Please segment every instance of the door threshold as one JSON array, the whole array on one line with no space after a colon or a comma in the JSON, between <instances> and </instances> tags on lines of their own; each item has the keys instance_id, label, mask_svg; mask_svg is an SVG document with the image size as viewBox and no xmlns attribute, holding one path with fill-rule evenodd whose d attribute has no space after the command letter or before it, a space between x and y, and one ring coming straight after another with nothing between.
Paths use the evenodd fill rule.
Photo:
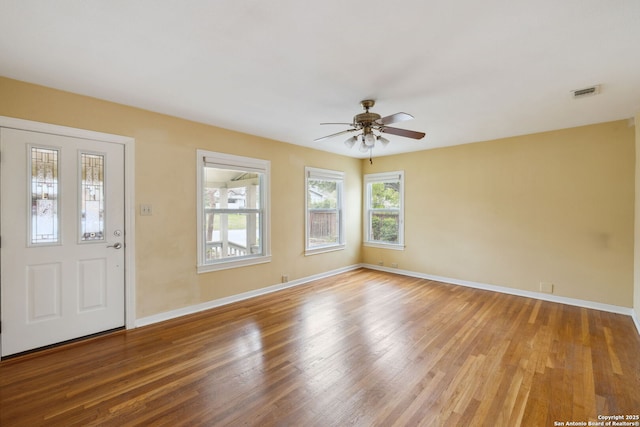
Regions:
<instances>
[{"instance_id":1,"label":"door threshold","mask_svg":"<svg viewBox=\"0 0 640 427\"><path fill-rule=\"evenodd\" d=\"M82 344L109 335L115 335L125 332L126 328L123 326L111 329L80 337L49 345L5 356L0 359L0 363L3 363L11 361L24 360L59 351Z\"/></svg>"}]
</instances>

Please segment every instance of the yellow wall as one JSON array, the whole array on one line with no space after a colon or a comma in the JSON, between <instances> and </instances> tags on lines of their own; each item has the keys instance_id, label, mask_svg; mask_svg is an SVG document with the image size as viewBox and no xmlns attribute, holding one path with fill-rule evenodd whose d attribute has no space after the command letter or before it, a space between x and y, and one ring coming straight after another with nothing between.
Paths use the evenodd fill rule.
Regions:
<instances>
[{"instance_id":1,"label":"yellow wall","mask_svg":"<svg viewBox=\"0 0 640 427\"><path fill-rule=\"evenodd\" d=\"M634 139L640 140L626 120L584 127L374 159L374 164L201 124L117 104L11 80L0 78L0 115L129 136L136 138L136 204L153 204L153 216L136 216L137 314L139 318L279 283L283 273L292 280L359 263L395 263L403 270L538 292L540 281L553 282L556 295L630 307L634 297ZM267 159L272 162L272 262L268 264L196 275L195 152L197 148ZM345 171L347 188L347 250L304 257L304 165ZM398 251L361 247L361 196L362 174L404 169L406 182L406 250ZM635 281L635 307L640 311L640 278ZM635 266L640 271L640 258Z\"/></svg>"},{"instance_id":2,"label":"yellow wall","mask_svg":"<svg viewBox=\"0 0 640 427\"><path fill-rule=\"evenodd\" d=\"M637 113L635 117L635 159L636 163L635 178L635 242L634 265L634 308L637 320L640 321L640 113Z\"/></svg>"},{"instance_id":3,"label":"yellow wall","mask_svg":"<svg viewBox=\"0 0 640 427\"><path fill-rule=\"evenodd\" d=\"M541 281L554 283L554 295L628 307L633 305L634 187L634 129L625 120L602 124L374 159L373 166L363 161L363 173L405 170L405 210L406 250L397 251L363 247L363 262L374 265L383 260L385 267L395 263L403 270L536 292Z\"/></svg>"},{"instance_id":4,"label":"yellow wall","mask_svg":"<svg viewBox=\"0 0 640 427\"><path fill-rule=\"evenodd\" d=\"M133 137L136 141L136 205L152 204L153 216L136 216L137 318L143 317L280 283L282 274L286 274L293 280L359 263L361 234L361 164L358 160L205 125L108 102L7 79L0 77L0 115ZM271 160L271 203L272 263L196 275L196 148ZM308 166L345 171L347 250L304 257L304 168Z\"/></svg>"}]
</instances>

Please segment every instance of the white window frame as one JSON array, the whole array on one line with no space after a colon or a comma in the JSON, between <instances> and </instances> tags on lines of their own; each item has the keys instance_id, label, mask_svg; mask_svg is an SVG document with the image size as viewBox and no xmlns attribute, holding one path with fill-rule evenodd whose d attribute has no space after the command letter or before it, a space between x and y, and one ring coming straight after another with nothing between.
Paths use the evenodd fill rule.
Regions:
<instances>
[{"instance_id":1,"label":"white window frame","mask_svg":"<svg viewBox=\"0 0 640 427\"><path fill-rule=\"evenodd\" d=\"M311 167L305 167L305 256L334 251L342 250L346 247L346 243L344 229L344 191L345 173L340 171L336 171ZM309 211L309 180L322 180L335 181L337 185L338 242L320 246L310 247L309 244L310 234Z\"/></svg>"},{"instance_id":2,"label":"white window frame","mask_svg":"<svg viewBox=\"0 0 640 427\"><path fill-rule=\"evenodd\" d=\"M404 171L394 171L390 172L368 174L364 175L364 204L363 215L364 233L363 246L383 248L397 250L404 250ZM399 217L398 238L398 242L394 243L370 240L371 232L371 214L373 210L370 205L371 199L371 184L385 182L399 182L399 205L398 213Z\"/></svg>"},{"instance_id":3,"label":"white window frame","mask_svg":"<svg viewBox=\"0 0 640 427\"><path fill-rule=\"evenodd\" d=\"M270 235L270 161L204 150L197 150L197 257L197 272L202 273L259 264L271 262ZM260 228L262 248L262 254L251 255L235 258L218 260L214 263L205 263L205 231L203 199L204 193L204 167L235 168L248 171L252 171L263 174L261 193L262 224Z\"/></svg>"}]
</instances>

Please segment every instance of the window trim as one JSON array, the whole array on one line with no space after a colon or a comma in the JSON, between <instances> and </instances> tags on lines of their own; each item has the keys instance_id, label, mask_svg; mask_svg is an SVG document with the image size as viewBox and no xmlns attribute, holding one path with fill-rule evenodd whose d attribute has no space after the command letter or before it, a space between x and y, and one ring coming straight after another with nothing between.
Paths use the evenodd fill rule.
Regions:
<instances>
[{"instance_id":1,"label":"window trim","mask_svg":"<svg viewBox=\"0 0 640 427\"><path fill-rule=\"evenodd\" d=\"M196 199L197 207L197 273L203 273L247 266L271 262L270 231L271 231L270 216L270 161L198 149L196 153L197 161L197 195ZM205 166L238 168L263 174L262 191L262 224L261 233L263 254L257 255L249 255L234 259L217 261L209 264L205 263L204 240L203 189L204 170Z\"/></svg>"},{"instance_id":2,"label":"window trim","mask_svg":"<svg viewBox=\"0 0 640 427\"><path fill-rule=\"evenodd\" d=\"M404 193L404 170L370 174L365 174L363 180L364 186L363 227L364 225L363 246L397 250L404 250ZM398 180L400 184L399 193L399 207L398 212L399 218L398 239L398 243L391 243L369 240L371 226L370 219L370 205L371 197L370 184L382 182L396 182Z\"/></svg>"},{"instance_id":3,"label":"window trim","mask_svg":"<svg viewBox=\"0 0 640 427\"><path fill-rule=\"evenodd\" d=\"M305 256L315 255L316 254L344 250L346 246L345 229L344 223L345 213L344 199L345 185L345 173L341 171L337 171L312 167L305 167ZM309 189L308 187L310 179L328 180L335 181L339 184L337 197L338 207L338 242L314 247L309 247L310 230L309 229L309 202L308 197Z\"/></svg>"}]
</instances>

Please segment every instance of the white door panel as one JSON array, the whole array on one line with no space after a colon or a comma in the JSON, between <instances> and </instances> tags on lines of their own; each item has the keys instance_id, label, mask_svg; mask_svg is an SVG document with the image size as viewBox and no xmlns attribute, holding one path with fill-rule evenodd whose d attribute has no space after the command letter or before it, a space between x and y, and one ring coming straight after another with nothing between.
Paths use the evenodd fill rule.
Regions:
<instances>
[{"instance_id":1,"label":"white door panel","mask_svg":"<svg viewBox=\"0 0 640 427\"><path fill-rule=\"evenodd\" d=\"M124 326L124 148L122 144L101 142L79 138L2 128L0 132L0 194L2 202L0 220L2 243L0 259L1 288L2 352L4 356Z\"/></svg>"}]
</instances>

